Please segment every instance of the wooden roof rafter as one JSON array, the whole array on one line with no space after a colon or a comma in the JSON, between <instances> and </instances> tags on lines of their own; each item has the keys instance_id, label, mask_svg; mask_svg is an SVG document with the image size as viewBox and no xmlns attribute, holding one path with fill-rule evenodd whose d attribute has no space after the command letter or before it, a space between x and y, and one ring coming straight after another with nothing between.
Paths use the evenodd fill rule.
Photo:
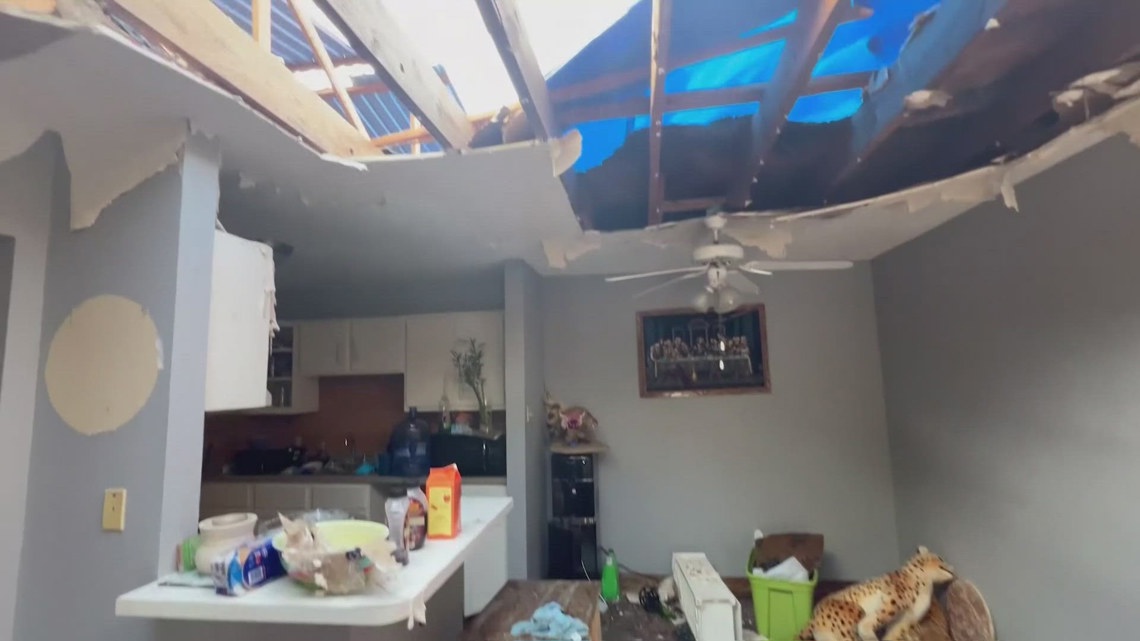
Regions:
<instances>
[{"instance_id":1,"label":"wooden roof rafter","mask_svg":"<svg viewBox=\"0 0 1140 641\"><path fill-rule=\"evenodd\" d=\"M251 32L254 39L261 47L265 52L271 52L272 48L272 0L251 0Z\"/></svg>"},{"instance_id":2,"label":"wooden roof rafter","mask_svg":"<svg viewBox=\"0 0 1140 641\"><path fill-rule=\"evenodd\" d=\"M535 134L539 139L548 140L557 137L558 133L553 107L545 79L528 38L515 0L475 0L519 98L520 104Z\"/></svg>"},{"instance_id":3,"label":"wooden roof rafter","mask_svg":"<svg viewBox=\"0 0 1140 641\"><path fill-rule=\"evenodd\" d=\"M304 0L287 0L290 8L315 57L325 73L336 98L341 105L343 112L353 126L365 136L369 136L369 132L362 121L350 96L345 89L338 75L317 29L307 11L307 7ZM262 0L265 4L269 4L271 0ZM257 33L255 24L255 38Z\"/></svg>"},{"instance_id":4,"label":"wooden roof rafter","mask_svg":"<svg viewBox=\"0 0 1140 641\"><path fill-rule=\"evenodd\" d=\"M366 138L314 92L303 86L281 62L232 20L210 0L114 0L114 6L149 34L161 39L163 44L191 61L213 80L237 94L262 113L321 151L342 156L350 156L373 151Z\"/></svg>"},{"instance_id":5,"label":"wooden roof rafter","mask_svg":"<svg viewBox=\"0 0 1140 641\"><path fill-rule=\"evenodd\" d=\"M661 169L661 152L663 128L663 119L666 103L665 83L669 66L668 58L671 38L672 0L652 0L652 11L650 59L649 136L649 179L648 218L650 226L661 224L663 220L663 203L665 199L665 181Z\"/></svg>"},{"instance_id":6,"label":"wooden roof rafter","mask_svg":"<svg viewBox=\"0 0 1140 641\"><path fill-rule=\"evenodd\" d=\"M416 51L410 39L400 28L393 15L384 6L381 0L313 0L349 40L356 52L372 64L377 74L442 146L459 149L466 149L475 131L465 113L444 82L431 65L424 61Z\"/></svg>"},{"instance_id":7,"label":"wooden roof rafter","mask_svg":"<svg viewBox=\"0 0 1140 641\"><path fill-rule=\"evenodd\" d=\"M793 31L788 39L766 97L753 117L750 156L740 176L733 181L726 199L727 204L734 208L745 208L751 203L751 190L756 175L763 167L780 134L796 101L806 91L813 70L838 25L851 16L852 9L851 0L803 0L796 20L790 27Z\"/></svg>"}]
</instances>

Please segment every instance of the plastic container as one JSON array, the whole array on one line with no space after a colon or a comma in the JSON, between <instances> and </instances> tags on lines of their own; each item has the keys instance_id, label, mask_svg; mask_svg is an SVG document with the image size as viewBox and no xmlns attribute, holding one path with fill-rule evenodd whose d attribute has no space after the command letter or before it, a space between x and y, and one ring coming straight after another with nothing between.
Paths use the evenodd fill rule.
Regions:
<instances>
[{"instance_id":1,"label":"plastic container","mask_svg":"<svg viewBox=\"0 0 1140 641\"><path fill-rule=\"evenodd\" d=\"M429 428L427 423L419 417L416 408L412 407L404 420L394 426L387 448L390 464L390 475L414 478L423 478L429 475L430 469L429 442Z\"/></svg>"},{"instance_id":2,"label":"plastic container","mask_svg":"<svg viewBox=\"0 0 1140 641\"><path fill-rule=\"evenodd\" d=\"M771 641L793 641L810 620L812 613L814 593L818 580L818 571L812 574L810 582L792 582L770 579L752 574L754 555L750 554L746 570L751 589L757 625L757 631Z\"/></svg>"}]
</instances>

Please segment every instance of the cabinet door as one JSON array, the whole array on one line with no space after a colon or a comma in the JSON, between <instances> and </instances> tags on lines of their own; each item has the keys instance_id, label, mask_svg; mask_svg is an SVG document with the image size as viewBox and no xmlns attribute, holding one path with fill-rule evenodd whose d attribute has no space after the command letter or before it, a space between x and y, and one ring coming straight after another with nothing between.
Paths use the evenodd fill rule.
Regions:
<instances>
[{"instance_id":1,"label":"cabinet door","mask_svg":"<svg viewBox=\"0 0 1140 641\"><path fill-rule=\"evenodd\" d=\"M370 510L371 486L363 484L337 484L333 485L315 484L311 486L311 506L315 509L343 510L354 518L367 519L371 517Z\"/></svg>"},{"instance_id":2,"label":"cabinet door","mask_svg":"<svg viewBox=\"0 0 1140 641\"><path fill-rule=\"evenodd\" d=\"M405 319L401 317L385 318L355 319L350 322L349 363L351 374L402 374L405 370Z\"/></svg>"},{"instance_id":3,"label":"cabinet door","mask_svg":"<svg viewBox=\"0 0 1140 641\"><path fill-rule=\"evenodd\" d=\"M494 410L503 410L505 404L503 311L481 311L454 314L455 332L455 344L458 349L463 349L467 339L472 338L484 344L483 375L486 380L485 391L487 403ZM457 406L467 409L477 409L477 403L473 392L469 386L459 383L456 396Z\"/></svg>"},{"instance_id":4,"label":"cabinet door","mask_svg":"<svg viewBox=\"0 0 1140 641\"><path fill-rule=\"evenodd\" d=\"M425 411L436 411L444 393L454 402L456 391L454 370L450 354L455 338L454 318L448 314L428 314L408 317L406 328L405 397L405 408L416 407Z\"/></svg>"},{"instance_id":5,"label":"cabinet door","mask_svg":"<svg viewBox=\"0 0 1140 641\"><path fill-rule=\"evenodd\" d=\"M295 358L297 359L296 374L300 376L323 376L349 374L348 350L349 346L349 322L344 320L302 322L296 325L297 341Z\"/></svg>"}]
</instances>

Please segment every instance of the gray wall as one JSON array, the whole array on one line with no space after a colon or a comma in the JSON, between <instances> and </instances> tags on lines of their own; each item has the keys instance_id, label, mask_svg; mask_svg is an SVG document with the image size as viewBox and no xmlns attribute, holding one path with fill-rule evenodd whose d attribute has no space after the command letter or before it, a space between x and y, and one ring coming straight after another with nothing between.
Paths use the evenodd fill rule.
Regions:
<instances>
[{"instance_id":1,"label":"gray wall","mask_svg":"<svg viewBox=\"0 0 1140 641\"><path fill-rule=\"evenodd\" d=\"M198 491L197 465L200 461L213 230L217 206L217 160L208 144L194 137L186 146L184 159L124 195L104 211L94 226L79 232L69 231L69 177L61 156L53 179L54 194L43 303L43 333L38 346L42 364L56 329L75 306L92 296L109 293L125 296L143 305L152 317L164 346L165 362L151 396L135 418L116 431L92 437L81 435L65 425L53 408L41 378L37 387L27 498L26 531L20 566L14 638L20 641L124 641L154 638L156 628L151 622L114 618L114 599L120 594L153 580L173 564L173 540L194 532ZM99 522L104 488L125 487L128 491L125 533L103 533Z\"/></svg>"},{"instance_id":2,"label":"gray wall","mask_svg":"<svg viewBox=\"0 0 1140 641\"><path fill-rule=\"evenodd\" d=\"M10 304L5 313L6 334L4 338L3 383L0 387L0 430L5 444L0 450L0 515L0 548L17 559L23 546L28 476L37 383L39 368L44 276L52 198L52 178L55 168L58 140L51 136L46 136L23 154L0 164L0 232L15 239L11 278ZM0 639L11 639L19 581L18 571L0 573Z\"/></svg>"},{"instance_id":3,"label":"gray wall","mask_svg":"<svg viewBox=\"0 0 1140 641\"><path fill-rule=\"evenodd\" d=\"M0 235L0 364L3 364L4 350L4 342L7 335L9 315L15 253L15 239L11 236ZM0 370L0 386L2 386L2 370Z\"/></svg>"},{"instance_id":4,"label":"gray wall","mask_svg":"<svg viewBox=\"0 0 1140 641\"><path fill-rule=\"evenodd\" d=\"M897 501L899 537L904 550L921 542L940 552L981 589L993 611L1001 637L1012 639L1131 638L1134 634L1134 605L1140 594L1134 578L1140 522L1135 493L1140 483L1140 304L1138 240L1140 236L1140 150L1114 138L1018 188L1021 213L1012 213L996 203L983 206L875 261L874 270Z\"/></svg>"},{"instance_id":5,"label":"gray wall","mask_svg":"<svg viewBox=\"0 0 1140 641\"><path fill-rule=\"evenodd\" d=\"M668 572L673 551L705 551L721 575L743 576L754 529L824 532L830 554L824 573L832 577L859 578L890 569L897 561L897 543L870 270L865 264L842 272L781 274L761 281L766 310L773 390L771 394L675 399L640 399L638 390L635 313L640 309L683 307L695 291L679 286L634 301L633 294L652 283L607 284L592 276L543 280L543 329L546 385L564 403L586 405L599 419L602 438L612 449L600 459L600 537L603 546L615 548L619 560L642 572Z\"/></svg>"},{"instance_id":6,"label":"gray wall","mask_svg":"<svg viewBox=\"0 0 1140 641\"><path fill-rule=\"evenodd\" d=\"M507 404L508 490L515 502L508 526L509 571L512 578L541 578L544 568L546 505L546 465L543 397L544 391L540 277L522 261L507 263L505 270L505 351Z\"/></svg>"}]
</instances>

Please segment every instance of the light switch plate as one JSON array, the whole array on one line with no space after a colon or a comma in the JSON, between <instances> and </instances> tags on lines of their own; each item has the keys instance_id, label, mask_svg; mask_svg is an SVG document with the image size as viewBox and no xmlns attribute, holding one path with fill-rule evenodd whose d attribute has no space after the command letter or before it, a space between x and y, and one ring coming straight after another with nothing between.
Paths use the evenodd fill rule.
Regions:
<instances>
[{"instance_id":1,"label":"light switch plate","mask_svg":"<svg viewBox=\"0 0 1140 641\"><path fill-rule=\"evenodd\" d=\"M102 528L106 531L110 531L121 532L125 530L125 516L127 492L125 488L110 488L105 491L102 518Z\"/></svg>"}]
</instances>

